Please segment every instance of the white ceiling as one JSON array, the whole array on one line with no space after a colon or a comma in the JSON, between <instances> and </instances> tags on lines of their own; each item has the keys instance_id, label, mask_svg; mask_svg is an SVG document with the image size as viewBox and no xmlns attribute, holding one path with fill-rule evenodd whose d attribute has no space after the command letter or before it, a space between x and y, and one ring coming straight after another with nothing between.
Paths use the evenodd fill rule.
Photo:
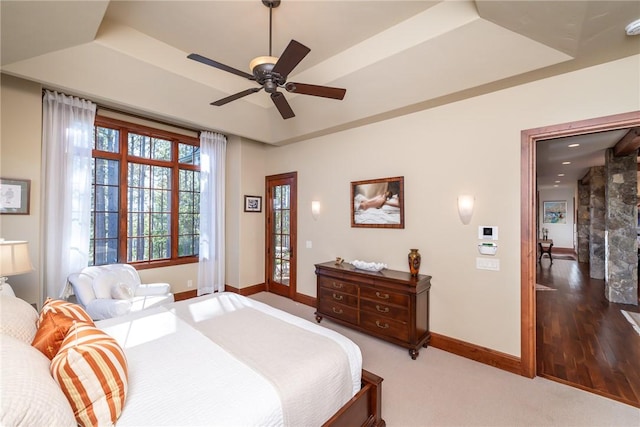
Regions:
<instances>
[{"instance_id":1,"label":"white ceiling","mask_svg":"<svg viewBox=\"0 0 640 427\"><path fill-rule=\"evenodd\" d=\"M347 88L344 101L284 93L297 116L283 121L264 90L218 108L208 103L255 86L254 82L187 59L187 53L197 53L249 73L248 62L254 57L268 54L269 10L258 0L200 1L0 1L1 24L1 72L42 83L46 87L89 98L99 104L198 129L209 129L277 145L290 143L420 110L465 97L639 53L640 39L626 36L623 28L632 20L640 17L640 1L446 1L284 0L273 12L273 53L276 57L293 38L312 49L289 77L290 81Z\"/></svg>"},{"instance_id":2,"label":"white ceiling","mask_svg":"<svg viewBox=\"0 0 640 427\"><path fill-rule=\"evenodd\" d=\"M537 143L536 155L537 169L537 181L538 189L547 189L557 187L575 187L580 179L584 178L590 168L594 166L603 166L605 162L605 152L607 148L611 148L628 133L630 129L621 129L612 131L600 132L541 141ZM569 147L578 143L578 146ZM563 162L571 162L567 165Z\"/></svg>"},{"instance_id":3,"label":"white ceiling","mask_svg":"<svg viewBox=\"0 0 640 427\"><path fill-rule=\"evenodd\" d=\"M378 1L284 0L273 12L273 54L277 56L293 38L312 49L289 77L290 81L347 88L344 101L285 93L297 117L283 121L264 90L218 108L208 103L252 87L255 83L186 58L192 51L249 73L248 62L256 56L269 54L269 10L260 0L202 1L0 1L1 10L1 72L40 82L46 87L89 98L100 104L199 129L207 129L238 135L271 144L289 143L419 110L460 98L640 52L640 43L624 34L625 24L640 16L640 1Z\"/></svg>"}]
</instances>

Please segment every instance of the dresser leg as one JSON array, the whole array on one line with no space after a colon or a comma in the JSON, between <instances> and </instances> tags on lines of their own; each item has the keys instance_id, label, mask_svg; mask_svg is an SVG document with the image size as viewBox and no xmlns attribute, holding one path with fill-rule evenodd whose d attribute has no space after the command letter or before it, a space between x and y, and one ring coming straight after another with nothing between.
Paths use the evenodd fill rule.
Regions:
<instances>
[{"instance_id":1,"label":"dresser leg","mask_svg":"<svg viewBox=\"0 0 640 427\"><path fill-rule=\"evenodd\" d=\"M412 360L416 360L419 354L419 350L413 349L409 349L409 355L411 356Z\"/></svg>"},{"instance_id":2,"label":"dresser leg","mask_svg":"<svg viewBox=\"0 0 640 427\"><path fill-rule=\"evenodd\" d=\"M318 324L319 323L320 323L323 318L323 316L321 316L317 314L316 314L315 318Z\"/></svg>"},{"instance_id":3,"label":"dresser leg","mask_svg":"<svg viewBox=\"0 0 640 427\"><path fill-rule=\"evenodd\" d=\"M430 332L427 338L422 346L422 347L427 348L430 342L431 337Z\"/></svg>"}]
</instances>

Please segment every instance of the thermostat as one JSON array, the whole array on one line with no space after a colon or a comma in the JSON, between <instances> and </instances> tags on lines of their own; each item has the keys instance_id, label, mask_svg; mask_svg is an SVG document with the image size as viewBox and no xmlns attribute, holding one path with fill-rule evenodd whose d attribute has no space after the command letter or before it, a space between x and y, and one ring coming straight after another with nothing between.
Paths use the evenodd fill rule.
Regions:
<instances>
[{"instance_id":1,"label":"thermostat","mask_svg":"<svg viewBox=\"0 0 640 427\"><path fill-rule=\"evenodd\" d=\"M486 255L495 255L498 247L496 243L490 242L486 242L478 244L478 249L481 254Z\"/></svg>"},{"instance_id":2,"label":"thermostat","mask_svg":"<svg viewBox=\"0 0 640 427\"><path fill-rule=\"evenodd\" d=\"M489 240L498 240L498 227L496 226L479 226L478 229L478 239Z\"/></svg>"}]
</instances>

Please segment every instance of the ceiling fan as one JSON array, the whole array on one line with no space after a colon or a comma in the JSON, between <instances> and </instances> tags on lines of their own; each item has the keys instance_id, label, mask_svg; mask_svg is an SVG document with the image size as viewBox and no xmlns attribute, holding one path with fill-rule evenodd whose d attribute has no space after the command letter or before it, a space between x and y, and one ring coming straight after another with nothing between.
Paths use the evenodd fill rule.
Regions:
<instances>
[{"instance_id":1,"label":"ceiling fan","mask_svg":"<svg viewBox=\"0 0 640 427\"><path fill-rule=\"evenodd\" d=\"M262 86L248 89L210 103L215 106L221 106L238 99L257 92L263 89L268 93L284 120L295 116L295 115L283 93L278 91L279 86L288 92L343 100L347 89L292 82L287 82L288 75L310 51L309 48L292 39L279 58L271 56L272 34L272 10L280 5L281 0L262 0L263 4L269 8L269 56L262 56L254 58L249 64L253 74L247 73L194 53L189 54L188 58L256 82Z\"/></svg>"}]
</instances>

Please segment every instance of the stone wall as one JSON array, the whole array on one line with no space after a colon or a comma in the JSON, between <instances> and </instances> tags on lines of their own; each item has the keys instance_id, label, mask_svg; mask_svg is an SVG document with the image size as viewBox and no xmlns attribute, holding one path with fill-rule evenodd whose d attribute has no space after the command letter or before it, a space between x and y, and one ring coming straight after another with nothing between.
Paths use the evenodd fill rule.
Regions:
<instances>
[{"instance_id":1,"label":"stone wall","mask_svg":"<svg viewBox=\"0 0 640 427\"><path fill-rule=\"evenodd\" d=\"M577 248L578 262L589 262L589 255L590 217L590 211L589 207L590 203L590 190L588 184L583 184L581 180L578 183L577 221Z\"/></svg>"},{"instance_id":2,"label":"stone wall","mask_svg":"<svg viewBox=\"0 0 640 427\"><path fill-rule=\"evenodd\" d=\"M590 218L589 249L590 277L596 279L605 279L605 236L606 226L605 215L606 211L605 200L605 189L606 185L605 172L605 167L592 167L589 181L590 185L590 202L589 206Z\"/></svg>"},{"instance_id":3,"label":"stone wall","mask_svg":"<svg viewBox=\"0 0 640 427\"><path fill-rule=\"evenodd\" d=\"M612 149L608 149L605 158L606 180L606 266L605 295L609 301L617 303L637 304L637 267L638 263L637 248L637 152L627 156L615 157Z\"/></svg>"}]
</instances>

